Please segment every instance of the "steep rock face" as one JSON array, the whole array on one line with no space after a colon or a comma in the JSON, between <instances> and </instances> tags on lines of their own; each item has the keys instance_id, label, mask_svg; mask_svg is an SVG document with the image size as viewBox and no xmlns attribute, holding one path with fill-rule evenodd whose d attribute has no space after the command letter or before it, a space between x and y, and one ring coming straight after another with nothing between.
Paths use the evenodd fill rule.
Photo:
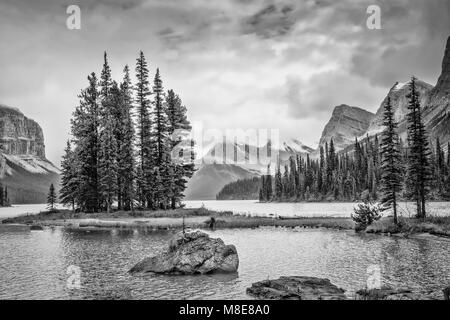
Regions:
<instances>
[{"instance_id":1,"label":"steep rock face","mask_svg":"<svg viewBox=\"0 0 450 320\"><path fill-rule=\"evenodd\" d=\"M8 197L11 203L15 204L30 203L45 203L47 194L50 184L54 184L57 189L59 185L59 169L55 167L52 163L45 158L45 148L43 132L38 123L24 116L18 109L9 107L4 105L0 105L0 182L8 188Z\"/></svg>"},{"instance_id":2,"label":"steep rock face","mask_svg":"<svg viewBox=\"0 0 450 320\"><path fill-rule=\"evenodd\" d=\"M433 98L446 96L450 95L450 35L447 40L444 56L442 64L442 71L437 83L433 90L431 96L432 94Z\"/></svg>"},{"instance_id":3,"label":"steep rock face","mask_svg":"<svg viewBox=\"0 0 450 320\"><path fill-rule=\"evenodd\" d=\"M349 106L345 104L335 107L331 118L323 130L319 145L323 146L332 139L336 150L341 150L347 145L353 143L355 138L364 134L367 130L374 116L374 114L361 108Z\"/></svg>"},{"instance_id":4,"label":"steep rock face","mask_svg":"<svg viewBox=\"0 0 450 320\"><path fill-rule=\"evenodd\" d=\"M445 148L446 142L450 140L450 36L447 43L443 60L441 74L435 87L421 80L417 80L416 85L420 98L420 103L422 107L422 118L430 138L432 142L438 137L444 144ZM382 123L384 106L388 97L391 97L391 103L393 107L395 120L398 122L399 126L398 132L401 139L405 140L407 136L407 121L406 116L408 112L408 99L409 87L407 83L401 84L397 83L389 92L387 97L383 101L374 118L367 132L369 136L382 132L383 128Z\"/></svg>"},{"instance_id":5,"label":"steep rock face","mask_svg":"<svg viewBox=\"0 0 450 320\"><path fill-rule=\"evenodd\" d=\"M383 130L383 119L384 107L389 96L391 99L391 104L393 108L395 121L397 121L399 125L399 134L402 139L406 138L407 123L406 122L406 116L408 112L408 100L407 96L409 93L409 87L408 83L396 83L393 88L392 87L381 104L375 116L372 120L368 129L365 135L371 136L376 134L380 134ZM419 93L421 105L426 105L430 91L433 89L433 86L421 80L417 80L416 87Z\"/></svg>"},{"instance_id":6,"label":"steep rock face","mask_svg":"<svg viewBox=\"0 0 450 320\"><path fill-rule=\"evenodd\" d=\"M443 142L450 140L450 36L447 41L445 52L442 64L442 71L436 85L429 94L428 100L423 110L423 119L432 140L438 137Z\"/></svg>"},{"instance_id":7,"label":"steep rock face","mask_svg":"<svg viewBox=\"0 0 450 320\"><path fill-rule=\"evenodd\" d=\"M22 155L24 154L37 156L45 159L45 149L43 133L41 127L33 120L27 118L17 109L16 109L2 105L0 105L0 150L6 154L15 155Z\"/></svg>"}]
</instances>

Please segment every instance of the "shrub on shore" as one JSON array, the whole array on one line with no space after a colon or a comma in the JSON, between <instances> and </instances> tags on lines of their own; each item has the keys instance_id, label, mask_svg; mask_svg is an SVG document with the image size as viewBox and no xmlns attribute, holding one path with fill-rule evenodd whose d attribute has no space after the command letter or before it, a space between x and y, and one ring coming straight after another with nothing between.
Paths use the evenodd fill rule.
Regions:
<instances>
[{"instance_id":1,"label":"shrub on shore","mask_svg":"<svg viewBox=\"0 0 450 320\"><path fill-rule=\"evenodd\" d=\"M351 217L355 223L355 231L360 232L358 231L363 231L375 221L379 220L381 218L380 211L380 205L374 204L369 201L365 201L365 202L358 204L358 208L354 208L354 213Z\"/></svg>"}]
</instances>

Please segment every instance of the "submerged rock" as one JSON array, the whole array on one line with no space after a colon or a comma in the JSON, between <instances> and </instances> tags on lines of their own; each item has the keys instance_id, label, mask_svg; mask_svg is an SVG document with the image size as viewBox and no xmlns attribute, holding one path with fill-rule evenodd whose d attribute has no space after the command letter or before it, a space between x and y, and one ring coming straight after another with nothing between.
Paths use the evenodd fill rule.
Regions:
<instances>
[{"instance_id":1,"label":"submerged rock","mask_svg":"<svg viewBox=\"0 0 450 320\"><path fill-rule=\"evenodd\" d=\"M444 296L444 300L450 300L450 286L446 288L443 291Z\"/></svg>"},{"instance_id":2,"label":"submerged rock","mask_svg":"<svg viewBox=\"0 0 450 320\"><path fill-rule=\"evenodd\" d=\"M130 271L131 273L142 272L150 272L164 274L190 274L223 273L236 272L238 268L239 262L237 251L234 245L225 245L223 241L219 238L211 238L206 233L199 231L185 232L187 233L179 232L170 240L168 250L158 255L147 258L135 265Z\"/></svg>"},{"instance_id":3,"label":"submerged rock","mask_svg":"<svg viewBox=\"0 0 450 320\"><path fill-rule=\"evenodd\" d=\"M383 287L379 289L363 289L356 292L356 299L359 300L428 300L432 298L422 295L415 293L408 289L394 289L390 287Z\"/></svg>"},{"instance_id":4,"label":"submerged rock","mask_svg":"<svg viewBox=\"0 0 450 320\"><path fill-rule=\"evenodd\" d=\"M338 287L331 283L329 279L301 276L285 276L275 280L266 280L254 283L246 290L246 293L259 299L272 300L346 300L347 298L344 294L345 290Z\"/></svg>"}]
</instances>

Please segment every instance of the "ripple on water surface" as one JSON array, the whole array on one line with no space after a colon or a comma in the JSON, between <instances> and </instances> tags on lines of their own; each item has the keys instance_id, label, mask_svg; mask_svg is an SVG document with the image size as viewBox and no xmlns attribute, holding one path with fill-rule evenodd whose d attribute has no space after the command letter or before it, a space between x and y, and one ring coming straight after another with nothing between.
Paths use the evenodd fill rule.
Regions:
<instances>
[{"instance_id":1,"label":"ripple on water surface","mask_svg":"<svg viewBox=\"0 0 450 320\"><path fill-rule=\"evenodd\" d=\"M450 241L446 239L408 239L371 235L358 235L348 231L261 228L253 230L222 230L210 232L212 236L221 238L227 243L236 245L240 260L239 275L165 276L148 274L140 275L131 275L127 273L130 267L145 257L156 254L164 249L172 234L167 232L149 233L117 232L105 231L99 232L69 231L58 228L47 228L43 231L29 232L0 232L0 299L197 299L246 299L245 289L255 281L287 275L305 275L328 278L335 284L345 289L350 296L357 290L366 286L366 267L376 264L381 267L383 284L413 288L419 291L437 291L450 282ZM67 289L67 268L72 265L79 266L81 270L81 289Z\"/></svg>"}]
</instances>

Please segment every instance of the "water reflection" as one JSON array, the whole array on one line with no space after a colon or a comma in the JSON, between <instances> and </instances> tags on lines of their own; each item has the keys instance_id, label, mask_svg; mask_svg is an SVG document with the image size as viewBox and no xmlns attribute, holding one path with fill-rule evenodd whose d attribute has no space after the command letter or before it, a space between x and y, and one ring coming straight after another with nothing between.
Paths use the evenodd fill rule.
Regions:
<instances>
[{"instance_id":1,"label":"water reflection","mask_svg":"<svg viewBox=\"0 0 450 320\"><path fill-rule=\"evenodd\" d=\"M236 244L240 259L239 273L226 275L178 276L165 276L149 274L137 275L128 275L129 268L145 257L155 254L164 250L172 234L168 232L99 231L95 232L46 228L39 232L0 232L0 299L7 299L219 299L248 299L244 291L252 282L289 275L305 275L329 278L335 284L345 289L350 296L357 290L366 286L368 265L380 265L383 284L413 288L420 292L437 291L450 282L450 241L446 239L405 239L372 235L361 235L348 231L339 231L271 228L251 230L221 230L210 232L214 237L220 237L227 243ZM67 287L67 268L72 265L81 267L81 289L71 289Z\"/></svg>"}]
</instances>

